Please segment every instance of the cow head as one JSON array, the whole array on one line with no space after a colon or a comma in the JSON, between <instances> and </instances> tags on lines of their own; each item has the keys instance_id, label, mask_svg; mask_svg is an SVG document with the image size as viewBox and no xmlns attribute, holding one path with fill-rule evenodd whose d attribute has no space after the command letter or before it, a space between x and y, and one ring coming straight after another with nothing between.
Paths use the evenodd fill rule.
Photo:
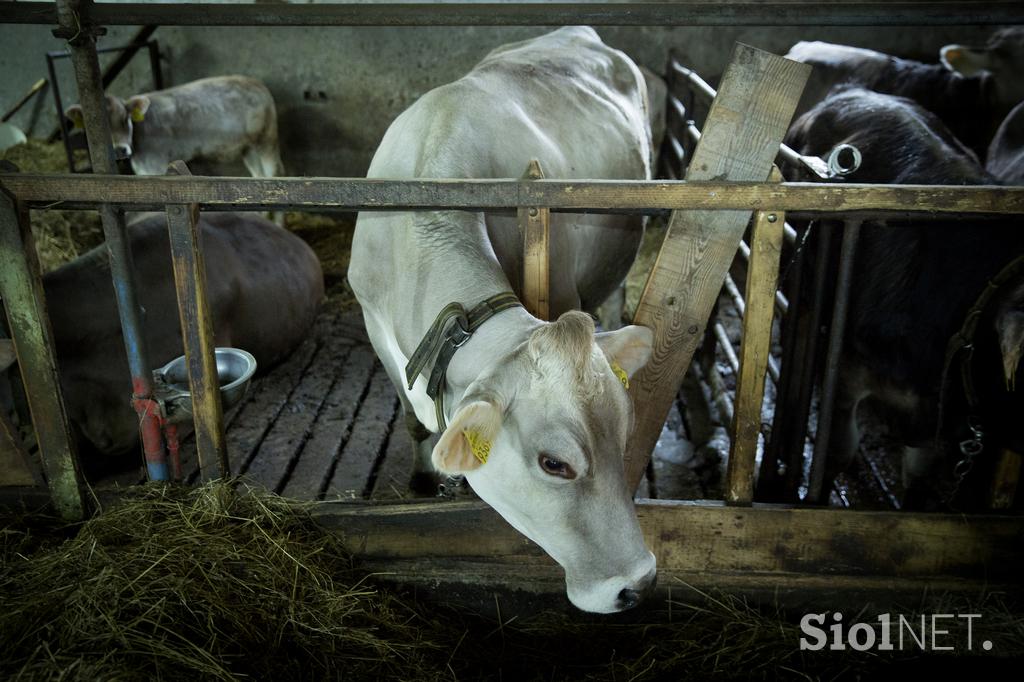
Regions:
<instances>
[{"instance_id":1,"label":"cow head","mask_svg":"<svg viewBox=\"0 0 1024 682\"><path fill-rule=\"evenodd\" d=\"M112 142L115 154L118 159L124 159L131 158L134 124L143 121L150 105L150 98L145 95L137 95L125 100L121 100L108 94L106 99ZM67 118L71 120L76 128L84 128L84 115L81 105L75 104L68 108L65 113Z\"/></svg>"},{"instance_id":2,"label":"cow head","mask_svg":"<svg viewBox=\"0 0 1024 682\"><path fill-rule=\"evenodd\" d=\"M581 312L567 312L555 322L542 325L524 343L471 383L432 455L435 467L444 473L465 475L475 491L513 526L538 544L565 568L568 598L584 611L607 613L631 608L655 585L655 556L645 547L623 471L623 453L632 425L632 408L624 383L647 362L652 350L652 331L635 326L596 335L592 318Z\"/></svg>"},{"instance_id":3,"label":"cow head","mask_svg":"<svg viewBox=\"0 0 1024 682\"><path fill-rule=\"evenodd\" d=\"M1024 28L1014 27L995 32L984 47L953 44L944 46L940 52L941 61L948 68L965 76L973 76L984 70L992 75L999 101L1009 107L1024 99L1024 80L1019 76L1024 65Z\"/></svg>"}]
</instances>

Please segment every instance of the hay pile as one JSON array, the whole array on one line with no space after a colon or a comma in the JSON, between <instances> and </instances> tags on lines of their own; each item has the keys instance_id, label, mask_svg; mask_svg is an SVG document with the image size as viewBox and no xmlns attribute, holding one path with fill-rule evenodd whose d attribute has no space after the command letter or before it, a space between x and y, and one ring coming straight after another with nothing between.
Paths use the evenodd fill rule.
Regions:
<instances>
[{"instance_id":1,"label":"hay pile","mask_svg":"<svg viewBox=\"0 0 1024 682\"><path fill-rule=\"evenodd\" d=\"M45 679L234 679L240 675L276 679L335 677L344 673L358 679L397 677L406 666L418 667L437 646L421 639L412 610L360 580L335 539L317 530L300 510L279 498L215 486L184 492L154 487L83 525L75 536L60 544L39 547L36 531L4 531L4 567L0 579L0 637L6 652L0 664L0 678Z\"/></svg>"},{"instance_id":2,"label":"hay pile","mask_svg":"<svg viewBox=\"0 0 1024 682\"><path fill-rule=\"evenodd\" d=\"M290 212L285 214L285 227L308 243L317 255L322 267L328 308L340 311L350 310L359 306L347 281L347 275L355 226L356 213L320 213Z\"/></svg>"},{"instance_id":3,"label":"hay pile","mask_svg":"<svg viewBox=\"0 0 1024 682\"><path fill-rule=\"evenodd\" d=\"M753 608L734 598L703 594L696 604L673 600L670 613L647 613L656 621L646 624L569 612L545 613L526 619L488 619L422 605L371 583L350 561L335 538L312 523L304 506L264 493L217 484L198 489L146 487L112 509L75 529L18 518L0 532L0 639L4 646L0 670L1 679L292 679L411 680L649 680L717 677L727 679L830 678L893 662L867 654L799 652L797 621ZM1024 625L1011 620L999 626L1006 641L1024 642ZM974 606L991 615L992 605Z\"/></svg>"},{"instance_id":4,"label":"hay pile","mask_svg":"<svg viewBox=\"0 0 1024 682\"><path fill-rule=\"evenodd\" d=\"M31 211L32 232L35 239L42 272L46 273L75 258L103 242L103 234L99 214L95 211L64 211L51 209ZM63 144L59 141L52 143L33 138L22 144L0 152L0 158L15 164L22 173L68 173L68 168Z\"/></svg>"}]
</instances>

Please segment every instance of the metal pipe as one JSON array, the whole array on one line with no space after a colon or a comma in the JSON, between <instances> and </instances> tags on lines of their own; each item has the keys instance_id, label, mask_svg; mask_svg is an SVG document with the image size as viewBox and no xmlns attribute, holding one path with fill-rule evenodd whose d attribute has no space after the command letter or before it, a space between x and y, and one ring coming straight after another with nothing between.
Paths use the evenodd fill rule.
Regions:
<instances>
[{"instance_id":1,"label":"metal pipe","mask_svg":"<svg viewBox=\"0 0 1024 682\"><path fill-rule=\"evenodd\" d=\"M721 322L716 321L713 326L715 336L726 358L728 364L734 375L739 376L739 360L733 348L727 332Z\"/></svg>"},{"instance_id":2,"label":"metal pipe","mask_svg":"<svg viewBox=\"0 0 1024 682\"><path fill-rule=\"evenodd\" d=\"M163 414L153 398L153 382L146 344L143 322L143 312L138 299L133 263L123 212L112 205L104 203L99 208L131 378L132 404L139 417L141 438L148 472L151 479L165 481L170 478L160 429ZM96 51L96 30L81 13L82 8L91 4L77 0L56 0L60 28L53 33L68 40L77 82L92 166L94 174L116 175L117 169L112 143L99 63Z\"/></svg>"},{"instance_id":3,"label":"metal pipe","mask_svg":"<svg viewBox=\"0 0 1024 682\"><path fill-rule=\"evenodd\" d=\"M808 488L808 499L820 502L825 488L825 478L828 452L842 353L857 246L861 223L849 222L844 227L841 245L840 261L829 338L818 418L818 425Z\"/></svg>"},{"instance_id":4,"label":"metal pipe","mask_svg":"<svg viewBox=\"0 0 1024 682\"><path fill-rule=\"evenodd\" d=\"M614 26L914 26L1010 25L1024 23L1024 10L1019 2L966 0L927 3L906 1L886 3L882 12L878 2L821 3L802 0L753 2L742 0L711 2L695 0L683 2L596 2L508 3L486 2L415 3L405 2L284 4L279 6L187 2L181 3L99 3L93 14L102 25L303 26L546 26L575 25ZM3 11L2 22L54 24L52 6L35 2L11 2Z\"/></svg>"}]
</instances>

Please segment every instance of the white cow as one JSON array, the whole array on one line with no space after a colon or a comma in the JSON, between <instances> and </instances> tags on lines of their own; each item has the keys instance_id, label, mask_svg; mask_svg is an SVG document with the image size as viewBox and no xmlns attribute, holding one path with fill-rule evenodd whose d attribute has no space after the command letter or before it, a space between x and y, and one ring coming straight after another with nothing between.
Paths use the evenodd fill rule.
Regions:
<instances>
[{"instance_id":1,"label":"white cow","mask_svg":"<svg viewBox=\"0 0 1024 682\"><path fill-rule=\"evenodd\" d=\"M655 558L644 544L623 472L622 456L632 424L631 404L623 384L649 360L652 341L650 329L632 326L596 335L591 317L575 310L596 308L624 278L643 235L639 217L552 214L551 323L539 321L519 306L494 315L455 353L448 368L443 412L447 427L431 454L419 428L418 464L451 474L464 474L474 490L516 528L536 542L565 568L568 597L579 609L612 613L633 606L655 584ZM392 123L374 157L368 175L375 178L508 178L520 176L535 157L548 178L643 179L650 178L650 137L643 77L627 56L604 45L592 28L572 27L496 49L463 78L427 93ZM362 307L371 341L400 393L408 420L439 432L440 427L422 375L408 389L403 370L440 310L453 301L471 307L501 292L521 290L522 240L513 217L458 211L361 213L356 228L348 279Z\"/></svg>"},{"instance_id":2,"label":"white cow","mask_svg":"<svg viewBox=\"0 0 1024 682\"><path fill-rule=\"evenodd\" d=\"M271 93L261 81L242 76L220 76L202 79L159 91L135 95L123 100L108 94L106 98L113 145L118 158L130 158L133 171L139 175L163 175L173 160L199 160L224 163L241 160L253 177L273 177L280 174L282 167L279 153L276 109ZM83 126L83 112L79 104L67 108L66 115L78 128Z\"/></svg>"}]
</instances>

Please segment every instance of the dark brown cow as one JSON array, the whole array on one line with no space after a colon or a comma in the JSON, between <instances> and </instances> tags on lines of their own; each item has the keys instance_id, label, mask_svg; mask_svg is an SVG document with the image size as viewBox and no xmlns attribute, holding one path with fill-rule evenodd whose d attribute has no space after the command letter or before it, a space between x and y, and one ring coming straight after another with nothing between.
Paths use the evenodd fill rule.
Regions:
<instances>
[{"instance_id":1,"label":"dark brown cow","mask_svg":"<svg viewBox=\"0 0 1024 682\"><path fill-rule=\"evenodd\" d=\"M1020 102L1007 116L997 131L989 147L986 162L986 170L1002 182L1007 184L1018 185L1024 185L1024 102Z\"/></svg>"},{"instance_id":2,"label":"dark brown cow","mask_svg":"<svg viewBox=\"0 0 1024 682\"><path fill-rule=\"evenodd\" d=\"M785 57L814 66L812 74L797 109L797 117L824 99L836 85L847 84L863 87L876 92L906 97L938 116L949 129L981 159L984 155L997 125L1016 102L1000 99L990 74L982 73L965 76L951 71L940 64L928 64L892 56L871 50L816 41L796 43Z\"/></svg>"},{"instance_id":3,"label":"dark brown cow","mask_svg":"<svg viewBox=\"0 0 1024 682\"><path fill-rule=\"evenodd\" d=\"M263 370L281 360L305 337L324 293L321 267L313 251L301 239L253 213L212 213L201 216L201 234L206 266L207 288L217 346L236 346L252 353ZM130 378L106 254L102 246L44 276L44 289L55 338L57 359L69 417L82 442L105 454L123 453L136 444L138 435L137 417L129 404ZM136 269L150 362L157 368L183 353L165 215L156 213L129 225L129 236Z\"/></svg>"},{"instance_id":4,"label":"dark brown cow","mask_svg":"<svg viewBox=\"0 0 1024 682\"><path fill-rule=\"evenodd\" d=\"M856 257L832 437L829 447L831 475L847 467L859 444L857 407L868 396L884 409L892 434L904 445L904 477L910 503L921 505L925 479L931 475L939 441L952 446L968 436L969 403L961 379L960 356L947 373L946 389L942 388L948 341L957 333L991 279L1024 252L1024 233L1017 218L969 221L926 217L913 220L870 221L863 224ZM803 154L821 155L841 142L854 145L863 153L863 165L847 179L856 183L987 185L997 182L935 116L909 100L854 88L834 93L795 122L786 142ZM1005 447L1019 451L1024 445L1024 392L1010 390L1020 373L1018 367L1024 340L1024 276L1005 283L982 313L972 340L973 354L969 367L977 399L977 415L984 423L986 453Z\"/></svg>"}]
</instances>

